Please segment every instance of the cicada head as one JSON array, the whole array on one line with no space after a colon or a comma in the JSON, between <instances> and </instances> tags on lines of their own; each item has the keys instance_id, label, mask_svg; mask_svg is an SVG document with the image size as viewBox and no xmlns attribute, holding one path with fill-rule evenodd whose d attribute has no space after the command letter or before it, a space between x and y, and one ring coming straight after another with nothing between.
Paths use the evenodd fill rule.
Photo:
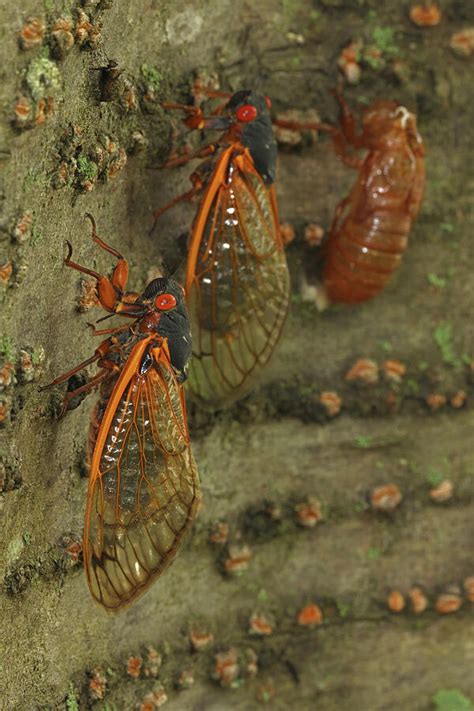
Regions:
<instances>
[{"instance_id":1,"label":"cicada head","mask_svg":"<svg viewBox=\"0 0 474 711\"><path fill-rule=\"evenodd\" d=\"M238 130L239 138L242 144L248 148L254 162L255 167L267 185L271 184L275 181L276 167L277 147L273 132L270 113L271 101L266 97L250 90L243 90L235 93L225 107L224 112L232 121L233 127Z\"/></svg>"},{"instance_id":2,"label":"cicada head","mask_svg":"<svg viewBox=\"0 0 474 711\"><path fill-rule=\"evenodd\" d=\"M147 330L155 330L160 335L168 339L168 346L173 367L180 375L184 381L188 362L191 356L192 344L188 313L186 306L184 289L173 279L161 277L153 280L146 288L142 295L141 300L148 308L148 312L143 321Z\"/></svg>"},{"instance_id":3,"label":"cicada head","mask_svg":"<svg viewBox=\"0 0 474 711\"><path fill-rule=\"evenodd\" d=\"M388 143L392 143L404 139L406 129L404 116L410 114L404 107L400 107L397 102L380 100L375 102L364 110L362 117L364 136L367 141L367 145L372 148L379 148L384 146ZM399 109L403 109L405 113L401 113Z\"/></svg>"}]
</instances>

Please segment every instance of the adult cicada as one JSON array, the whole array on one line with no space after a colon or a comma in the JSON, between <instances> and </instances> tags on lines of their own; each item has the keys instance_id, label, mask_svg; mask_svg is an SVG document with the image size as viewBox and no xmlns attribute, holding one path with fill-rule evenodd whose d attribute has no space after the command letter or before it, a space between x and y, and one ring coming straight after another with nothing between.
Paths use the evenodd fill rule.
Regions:
<instances>
[{"instance_id":1,"label":"adult cicada","mask_svg":"<svg viewBox=\"0 0 474 711\"><path fill-rule=\"evenodd\" d=\"M134 320L130 323L110 329L95 330L95 335L106 336L92 357L56 379L47 387L68 381L62 412L77 407L85 394L100 385L100 396L92 417L89 438L89 482L86 508L83 545L85 569L90 590L95 600L108 610L118 611L138 598L174 559L198 509L200 498L199 477L190 447L182 382L186 379L187 364L191 353L191 337L183 290L173 279L155 278L141 295L125 291L128 274L128 264L121 254L97 237L93 218L89 215L93 227L92 240L118 259L110 279L73 262L71 244L64 264L96 279L99 302L107 312ZM84 384L79 384L77 373L95 361L100 371Z\"/></svg>"},{"instance_id":2,"label":"adult cicada","mask_svg":"<svg viewBox=\"0 0 474 711\"><path fill-rule=\"evenodd\" d=\"M206 119L198 107L167 103L164 108L180 109L188 114L184 122L188 128L224 131L216 142L205 146L195 153L167 161L165 168L181 165L194 158L205 158L190 177L193 188L153 214L156 220L168 208L180 201L199 198L199 206L191 228L186 271L186 294L193 334L193 356L190 366L190 385L193 395L199 402L216 407L226 405L247 393L271 356L282 330L289 302L289 274L280 231L274 185L277 150L272 127L268 99L252 91L239 91L232 96L218 112Z\"/></svg>"}]
</instances>

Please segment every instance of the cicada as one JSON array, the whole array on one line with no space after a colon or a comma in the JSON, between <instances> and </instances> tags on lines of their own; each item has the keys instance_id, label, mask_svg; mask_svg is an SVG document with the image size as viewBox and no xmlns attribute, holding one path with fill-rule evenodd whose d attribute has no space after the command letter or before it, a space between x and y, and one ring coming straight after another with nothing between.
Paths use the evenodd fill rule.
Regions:
<instances>
[{"instance_id":1,"label":"cicada","mask_svg":"<svg viewBox=\"0 0 474 711\"><path fill-rule=\"evenodd\" d=\"M412 225L418 214L423 197L425 181L425 148L417 127L416 115L394 101L380 100L365 108L362 115L362 133L357 133L355 119L340 90L334 90L341 109L341 127L337 128L325 123L301 123L279 120L274 123L284 128L303 129L319 129L330 133L336 153L346 165L359 171L357 179L349 195L340 202L336 209L326 246L323 250L323 283L328 301L352 304L369 300L382 291L399 265L407 245ZM367 149L364 159L352 153L350 149Z\"/></svg>"},{"instance_id":2,"label":"cicada","mask_svg":"<svg viewBox=\"0 0 474 711\"><path fill-rule=\"evenodd\" d=\"M92 237L97 244L118 259L110 279L73 261L71 244L65 265L96 278L98 296L102 307L109 313L132 319L131 323L108 329L95 330L95 335L106 336L90 358L56 379L47 387L68 381L68 389L64 398L63 412L76 407L84 395L100 385L100 396L92 417L89 438L89 481L86 507L83 545L85 569L90 591L94 599L107 610L118 611L139 598L174 559L199 507L200 497L199 477L190 447L183 390L192 344L183 288L171 279L159 278L152 280L141 295L125 291L128 274L128 264L121 254L98 237L93 219L89 214L93 228ZM100 372L80 386L76 374L95 361Z\"/></svg>"},{"instance_id":3,"label":"cicada","mask_svg":"<svg viewBox=\"0 0 474 711\"><path fill-rule=\"evenodd\" d=\"M400 264L408 242L409 233L420 209L425 183L424 145L417 128L416 116L395 101L378 101L365 109L362 116L362 134L357 134L353 116L341 93L337 95L341 108L341 129L331 132L336 152L347 165L358 170L359 174L351 192L337 207L326 248L323 281L329 299L334 302L355 303L366 301L382 291ZM350 154L348 146L358 149L368 149L364 159Z\"/></svg>"},{"instance_id":4,"label":"cicada","mask_svg":"<svg viewBox=\"0 0 474 711\"><path fill-rule=\"evenodd\" d=\"M204 405L225 406L247 393L268 361L281 334L289 303L289 274L280 231L274 185L277 151L269 109L269 100L253 91L239 91L232 96L218 113L206 119L198 107L165 103L166 108L181 109L189 114L183 123L189 128L221 130L222 134L216 142L203 147L197 153L169 161L164 167L180 166L193 158L205 158L191 175L192 189L155 213L155 220L167 209L181 200L199 199L199 206L191 228L186 269L186 294L193 334L193 356L190 366L190 387L195 398Z\"/></svg>"}]
</instances>

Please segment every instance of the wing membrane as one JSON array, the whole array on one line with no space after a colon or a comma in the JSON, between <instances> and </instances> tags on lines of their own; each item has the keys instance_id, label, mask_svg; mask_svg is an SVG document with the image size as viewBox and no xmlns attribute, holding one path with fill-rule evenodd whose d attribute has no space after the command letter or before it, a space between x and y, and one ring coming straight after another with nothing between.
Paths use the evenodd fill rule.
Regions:
<instances>
[{"instance_id":1,"label":"wing membrane","mask_svg":"<svg viewBox=\"0 0 474 711\"><path fill-rule=\"evenodd\" d=\"M191 452L181 391L171 367L161 348L153 350L154 364L145 375L140 375L137 368L125 379L113 413L105 413L103 423L107 430L97 441L90 478L84 538L85 567L91 592L94 598L107 609L116 610L138 598L174 558L196 512L200 497L198 474Z\"/></svg>"},{"instance_id":2,"label":"wing membrane","mask_svg":"<svg viewBox=\"0 0 474 711\"><path fill-rule=\"evenodd\" d=\"M193 239L201 239L189 295L189 309L193 332L193 358L190 365L190 384L194 394L205 403L226 404L244 394L269 359L280 335L287 312L289 293L289 275L280 235L273 189L268 189L245 156L239 156L233 165L231 157L227 173L228 179L222 183L215 193L200 236L194 234Z\"/></svg>"}]
</instances>

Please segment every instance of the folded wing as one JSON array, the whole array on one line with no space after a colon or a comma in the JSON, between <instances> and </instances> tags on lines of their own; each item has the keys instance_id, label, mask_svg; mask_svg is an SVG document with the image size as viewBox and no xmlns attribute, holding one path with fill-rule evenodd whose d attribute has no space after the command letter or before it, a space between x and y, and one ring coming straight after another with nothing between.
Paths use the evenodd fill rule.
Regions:
<instances>
[{"instance_id":1,"label":"folded wing","mask_svg":"<svg viewBox=\"0 0 474 711\"><path fill-rule=\"evenodd\" d=\"M89 586L93 597L108 610L117 610L138 598L174 559L196 512L200 497L198 473L190 449L182 391L163 350L158 347L153 350L153 366L142 376L135 367L128 378L121 378L116 387L123 392L113 393L102 421L103 433L99 432L91 466L84 536L85 565Z\"/></svg>"}]
</instances>

